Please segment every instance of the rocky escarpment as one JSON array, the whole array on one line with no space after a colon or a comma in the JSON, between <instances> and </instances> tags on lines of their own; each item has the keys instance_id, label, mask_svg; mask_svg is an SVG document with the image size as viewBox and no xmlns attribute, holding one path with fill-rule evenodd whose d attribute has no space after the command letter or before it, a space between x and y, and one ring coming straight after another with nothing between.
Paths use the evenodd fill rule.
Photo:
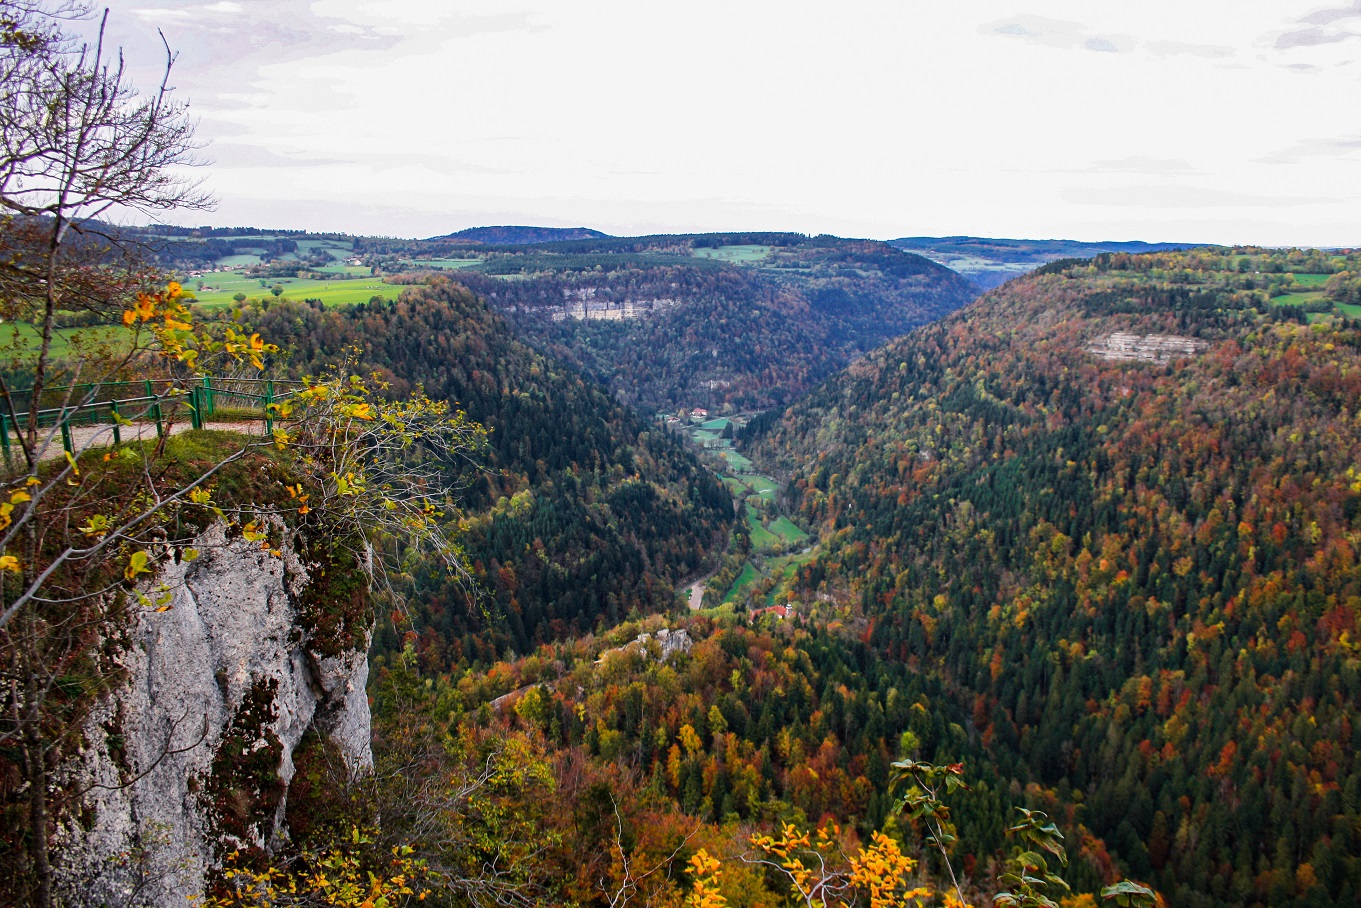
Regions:
<instances>
[{"instance_id":1,"label":"rocky escarpment","mask_svg":"<svg viewBox=\"0 0 1361 908\"><path fill-rule=\"evenodd\" d=\"M61 877L69 904L183 905L201 889L219 854L237 847L269 848L288 834L283 821L296 747L310 729L328 739L356 773L371 769L370 716L365 690L371 613L349 615L343 646L318 618L316 604L341 599L351 611L368 608L367 597L353 595L356 564L340 578L336 557L317 558L318 543L278 526L283 544L272 552L217 525L208 528L195 542L197 560L171 559L149 587L170 592L169 608L143 608L124 640L111 642L124 682L101 700L86 727L86 747L67 764L65 784L85 792L83 810L61 829ZM346 586L346 597L329 597L326 588L337 581Z\"/></svg>"}]
</instances>

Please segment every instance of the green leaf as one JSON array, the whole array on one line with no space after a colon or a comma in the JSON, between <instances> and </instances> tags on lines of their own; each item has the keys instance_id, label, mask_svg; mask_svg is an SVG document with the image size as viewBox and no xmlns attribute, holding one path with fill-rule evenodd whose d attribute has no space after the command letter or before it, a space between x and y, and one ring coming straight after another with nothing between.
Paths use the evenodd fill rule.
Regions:
<instances>
[{"instance_id":1,"label":"green leaf","mask_svg":"<svg viewBox=\"0 0 1361 908\"><path fill-rule=\"evenodd\" d=\"M140 574L149 572L150 568L148 566L149 556L147 552L143 551L137 551L131 556L125 570L124 574L126 580L131 581L135 579Z\"/></svg>"},{"instance_id":2,"label":"green leaf","mask_svg":"<svg viewBox=\"0 0 1361 908\"><path fill-rule=\"evenodd\" d=\"M1157 903L1156 894L1149 888L1132 881L1124 880L1101 889L1100 895L1103 901L1114 901L1116 905L1131 908L1153 908Z\"/></svg>"}]
</instances>

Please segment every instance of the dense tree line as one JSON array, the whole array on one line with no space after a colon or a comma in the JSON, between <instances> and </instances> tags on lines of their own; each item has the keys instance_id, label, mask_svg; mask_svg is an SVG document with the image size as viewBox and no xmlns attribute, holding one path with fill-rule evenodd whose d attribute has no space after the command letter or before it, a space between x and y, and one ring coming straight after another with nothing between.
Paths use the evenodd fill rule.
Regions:
<instances>
[{"instance_id":1,"label":"dense tree line","mask_svg":"<svg viewBox=\"0 0 1361 908\"><path fill-rule=\"evenodd\" d=\"M998 776L1055 788L1080 803L1083 820L1130 873L1151 879L1178 906L1351 904L1361 892L1361 735L1355 719L1361 692L1357 610L1361 602L1361 485L1354 456L1361 444L1361 325L1336 316L1308 325L1297 310L1272 305L1256 274L1278 261L1343 272L1351 260L1289 250L1237 255L1213 250L1132 257L1117 253L1012 282L958 315L892 343L820 388L755 442L766 463L785 467L803 519L824 528L825 552L800 572L801 587L853 601L873 625L871 642L882 655L931 672L948 684ZM1185 336L1204 344L1203 353L1162 362L1111 362L1088 349L1114 331Z\"/></svg>"}]
</instances>

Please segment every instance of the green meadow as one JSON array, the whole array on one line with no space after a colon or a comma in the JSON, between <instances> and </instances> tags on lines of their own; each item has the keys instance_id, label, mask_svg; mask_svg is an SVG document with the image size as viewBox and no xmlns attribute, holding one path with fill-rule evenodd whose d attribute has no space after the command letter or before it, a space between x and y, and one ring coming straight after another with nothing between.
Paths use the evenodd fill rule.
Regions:
<instances>
[{"instance_id":1,"label":"green meadow","mask_svg":"<svg viewBox=\"0 0 1361 908\"><path fill-rule=\"evenodd\" d=\"M736 477L745 487L770 504L775 504L777 484L772 478L757 474L745 473Z\"/></svg>"},{"instance_id":2,"label":"green meadow","mask_svg":"<svg viewBox=\"0 0 1361 908\"><path fill-rule=\"evenodd\" d=\"M432 259L430 260L405 260L400 263L405 267L417 270L426 269L457 270L481 263L481 259Z\"/></svg>"},{"instance_id":3,"label":"green meadow","mask_svg":"<svg viewBox=\"0 0 1361 908\"><path fill-rule=\"evenodd\" d=\"M768 566L769 576L774 577L774 582L766 596L765 605L774 605L782 593L787 591L798 569L815 557L816 552L810 549L809 551L792 554L773 560Z\"/></svg>"},{"instance_id":4,"label":"green meadow","mask_svg":"<svg viewBox=\"0 0 1361 908\"><path fill-rule=\"evenodd\" d=\"M734 421L726 417L717 417L698 424L683 425L681 430L692 443L726 459L728 469L720 474L721 481L740 504L740 514L750 542L750 557L725 593L719 605L711 611L718 614L730 614L750 601L752 606L772 605L786 597L797 569L814 556L809 534L779 512L778 497L779 483L773 478L755 472L751 461L733 449L731 440L722 438L721 433ZM740 248L754 249L767 247L725 247L729 250ZM696 255L716 250L696 250ZM738 425L744 424L739 416Z\"/></svg>"},{"instance_id":5,"label":"green meadow","mask_svg":"<svg viewBox=\"0 0 1361 908\"><path fill-rule=\"evenodd\" d=\"M404 288L399 285L386 284L380 277L371 276L348 279L251 278L239 273L231 272L206 275L201 279L206 287L202 290L196 289L199 278L186 282L186 288L193 292L199 304L208 309L223 308L234 304L234 294L243 293L249 298L271 299L271 289L276 283L283 288L283 296L294 300L317 299L328 305L349 305L367 301L375 295L394 300Z\"/></svg>"},{"instance_id":6,"label":"green meadow","mask_svg":"<svg viewBox=\"0 0 1361 908\"><path fill-rule=\"evenodd\" d=\"M730 467L739 473L748 471L753 468L752 462L747 458L734 450L730 448L726 448L721 451L722 456L726 459Z\"/></svg>"},{"instance_id":7,"label":"green meadow","mask_svg":"<svg viewBox=\"0 0 1361 908\"><path fill-rule=\"evenodd\" d=\"M782 540L779 536L766 528L762 523L758 515L748 507L745 511L747 527L753 550L762 553L772 552L778 548Z\"/></svg>"},{"instance_id":8,"label":"green meadow","mask_svg":"<svg viewBox=\"0 0 1361 908\"><path fill-rule=\"evenodd\" d=\"M62 358L85 345L99 344L112 339L126 330L120 325L88 327L73 329L60 329L54 332L51 348L53 357ZM0 358L15 357L21 360L36 357L41 341L40 333L29 323L0 323Z\"/></svg>"},{"instance_id":9,"label":"green meadow","mask_svg":"<svg viewBox=\"0 0 1361 908\"><path fill-rule=\"evenodd\" d=\"M759 582L763 575L754 567L752 563L748 562L736 579L731 588L724 597L724 604L740 602L743 598L746 590Z\"/></svg>"}]
</instances>

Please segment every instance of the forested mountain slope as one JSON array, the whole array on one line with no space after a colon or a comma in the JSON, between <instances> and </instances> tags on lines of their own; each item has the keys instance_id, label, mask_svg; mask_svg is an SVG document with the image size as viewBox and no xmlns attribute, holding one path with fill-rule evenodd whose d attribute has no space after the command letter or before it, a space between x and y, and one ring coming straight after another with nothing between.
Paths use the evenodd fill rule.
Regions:
<instances>
[{"instance_id":1,"label":"forested mountain slope","mask_svg":"<svg viewBox=\"0 0 1361 908\"><path fill-rule=\"evenodd\" d=\"M1057 263L990 293L965 310L877 350L794 406L754 443L756 457L790 471L789 494L804 520L823 529L823 551L799 574L802 590L854 601L873 624L867 638L880 653L938 675L948 686L998 775L1056 790L1131 875L1149 880L1176 906L1354 904L1361 893L1361 653L1357 615L1361 602L1361 322L1273 303L1265 289L1268 252L1205 250ZM1357 260L1338 256L1314 266L1355 274Z\"/></svg>"},{"instance_id":2,"label":"forested mountain slope","mask_svg":"<svg viewBox=\"0 0 1361 908\"><path fill-rule=\"evenodd\" d=\"M972 284L942 266L879 242L785 234L713 234L600 239L486 250L482 261L459 270L457 278L493 302L535 346L582 368L644 411L699 406L740 410L788 404L821 379L879 344L965 304L978 292Z\"/></svg>"},{"instance_id":3,"label":"forested mountain slope","mask_svg":"<svg viewBox=\"0 0 1361 908\"><path fill-rule=\"evenodd\" d=\"M286 368L298 376L340 361L356 346L361 350L359 368L377 370L399 396L421 387L433 398L453 402L490 430L490 451L463 504L470 515L465 544L494 606L489 621L467 607L460 592L436 576L417 578L423 590L417 603L432 658L494 658L510 646L523 653L543 640L617 623L632 610L653 611L675 605L674 583L697 570L709 549L721 545L733 512L729 493L673 436L641 419L571 368L549 360L516 340L503 320L465 290L438 279L431 286L411 287L399 302L362 304L342 311L285 301L244 315L253 327L287 350Z\"/></svg>"}]
</instances>

